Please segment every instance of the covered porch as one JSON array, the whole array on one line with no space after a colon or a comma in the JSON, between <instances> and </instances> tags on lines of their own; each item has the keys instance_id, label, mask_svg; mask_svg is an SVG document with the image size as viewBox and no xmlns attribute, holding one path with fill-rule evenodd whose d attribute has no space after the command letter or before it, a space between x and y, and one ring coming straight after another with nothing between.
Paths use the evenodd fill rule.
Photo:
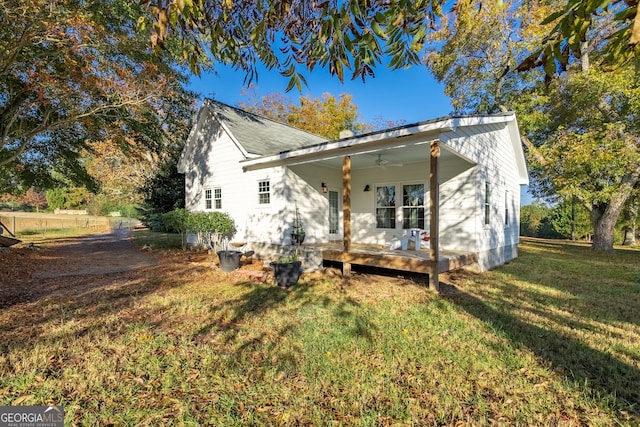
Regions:
<instances>
[{"instance_id":1,"label":"covered porch","mask_svg":"<svg viewBox=\"0 0 640 427\"><path fill-rule=\"evenodd\" d=\"M264 158L253 159L243 162L245 170L259 169L268 166L285 166L297 179L287 180L298 187L287 188L287 192L292 194L292 202L297 204L307 189L322 190L309 196L310 214L306 223L324 224L325 209L313 209L313 206L322 206L324 200L329 199L328 210L330 218L328 222L329 238L319 242L307 242L322 249L322 259L341 263L344 276L350 275L352 264L429 274L429 288L439 291L438 274L477 262L477 254L462 251L446 253L441 251L440 219L440 197L441 163L444 158L447 164L456 166L447 168L445 181L474 168L475 163L441 142L438 135L452 129L449 122L426 122L421 124L363 136L349 137ZM379 244L411 228L423 229L430 235L430 247L419 251L392 251ZM404 187L419 190L423 195L418 206L402 204ZM377 187L383 190L390 188L387 204L382 205L373 196ZM404 221L403 211L413 213L411 219L419 222ZM379 216L386 211L393 212L388 216Z\"/></svg>"}]
</instances>

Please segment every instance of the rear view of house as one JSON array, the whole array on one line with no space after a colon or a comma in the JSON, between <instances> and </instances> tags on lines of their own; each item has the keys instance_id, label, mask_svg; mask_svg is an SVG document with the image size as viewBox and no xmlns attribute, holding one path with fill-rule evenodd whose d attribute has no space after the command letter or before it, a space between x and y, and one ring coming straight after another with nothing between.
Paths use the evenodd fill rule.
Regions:
<instances>
[{"instance_id":1,"label":"rear view of house","mask_svg":"<svg viewBox=\"0 0 640 427\"><path fill-rule=\"evenodd\" d=\"M517 256L519 228L520 187L529 183L516 118L513 113L485 116L444 117L367 134L331 140L207 99L202 105L179 162L179 170L186 176L186 208L196 211L225 210L235 219L239 231L234 239L247 242L256 253L267 258L290 243L291 225L297 207L306 231L305 245L322 247L333 242L343 244L342 250L345 254L351 250L351 244L381 245L387 249L395 239L401 239L411 229L425 230L440 251L462 251L475 254L477 268L484 270L500 265Z\"/></svg>"}]
</instances>

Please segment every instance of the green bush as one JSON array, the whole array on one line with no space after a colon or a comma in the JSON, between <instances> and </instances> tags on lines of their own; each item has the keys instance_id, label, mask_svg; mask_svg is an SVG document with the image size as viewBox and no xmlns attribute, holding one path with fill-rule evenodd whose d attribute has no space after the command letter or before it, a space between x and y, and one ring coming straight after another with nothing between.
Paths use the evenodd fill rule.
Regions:
<instances>
[{"instance_id":1,"label":"green bush","mask_svg":"<svg viewBox=\"0 0 640 427\"><path fill-rule=\"evenodd\" d=\"M209 248L213 249L215 245L222 245L232 237L236 231L235 223L228 213L220 212L192 212L187 219L187 229L198 236L198 240Z\"/></svg>"},{"instance_id":2,"label":"green bush","mask_svg":"<svg viewBox=\"0 0 640 427\"><path fill-rule=\"evenodd\" d=\"M49 208L54 209L81 209L85 208L92 195L86 187L59 187L57 188L53 188L46 191L46 198Z\"/></svg>"},{"instance_id":3,"label":"green bush","mask_svg":"<svg viewBox=\"0 0 640 427\"><path fill-rule=\"evenodd\" d=\"M180 233L183 239L183 249L186 248L186 232L194 233L197 237L199 243L212 249L217 245L222 245L230 239L235 234L236 230L235 222L228 213L218 212L190 212L185 209L176 209L162 215L162 222L166 231Z\"/></svg>"},{"instance_id":4,"label":"green bush","mask_svg":"<svg viewBox=\"0 0 640 427\"><path fill-rule=\"evenodd\" d=\"M188 229L188 224L189 218L191 214L185 209L181 208L162 214L162 221L164 225L166 230L170 232L176 232L180 234L182 238L182 245L183 249L186 249L186 233Z\"/></svg>"}]
</instances>

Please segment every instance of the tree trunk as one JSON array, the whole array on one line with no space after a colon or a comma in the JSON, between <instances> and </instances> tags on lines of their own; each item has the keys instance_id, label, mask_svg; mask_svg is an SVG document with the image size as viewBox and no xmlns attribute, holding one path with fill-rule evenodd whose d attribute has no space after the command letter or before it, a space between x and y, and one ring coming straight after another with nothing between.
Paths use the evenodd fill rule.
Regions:
<instances>
[{"instance_id":1,"label":"tree trunk","mask_svg":"<svg viewBox=\"0 0 640 427\"><path fill-rule=\"evenodd\" d=\"M636 232L634 228L633 228L629 226L624 228L624 235L623 246L635 246L636 244L636 240L635 236Z\"/></svg>"},{"instance_id":2,"label":"tree trunk","mask_svg":"<svg viewBox=\"0 0 640 427\"><path fill-rule=\"evenodd\" d=\"M625 246L634 246L637 244L636 237L637 231L638 205L634 205L629 208L629 224L625 228L625 234L623 244Z\"/></svg>"},{"instance_id":3,"label":"tree trunk","mask_svg":"<svg viewBox=\"0 0 640 427\"><path fill-rule=\"evenodd\" d=\"M614 213L610 211L610 206L608 206L604 209L594 206L590 213L590 217L594 232L592 246L592 250L597 251L613 251L613 246L614 230L617 219L620 212Z\"/></svg>"},{"instance_id":4,"label":"tree trunk","mask_svg":"<svg viewBox=\"0 0 640 427\"><path fill-rule=\"evenodd\" d=\"M632 195L633 190L640 180L640 165L637 165L632 172L622 177L620 186L612 196L608 202L592 205L590 210L590 217L594 232L592 249L596 251L613 251L613 244L614 230L616 223L624 208L627 201Z\"/></svg>"},{"instance_id":5,"label":"tree trunk","mask_svg":"<svg viewBox=\"0 0 640 427\"><path fill-rule=\"evenodd\" d=\"M589 44L587 40L584 40L580 42L581 67L582 72L588 72L589 70L590 65L589 60Z\"/></svg>"}]
</instances>

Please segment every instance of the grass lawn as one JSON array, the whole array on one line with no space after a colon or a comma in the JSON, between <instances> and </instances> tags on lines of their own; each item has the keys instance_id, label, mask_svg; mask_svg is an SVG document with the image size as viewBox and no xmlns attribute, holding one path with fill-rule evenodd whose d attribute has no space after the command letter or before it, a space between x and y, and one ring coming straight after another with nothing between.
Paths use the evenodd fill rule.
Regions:
<instances>
[{"instance_id":1,"label":"grass lawn","mask_svg":"<svg viewBox=\"0 0 640 427\"><path fill-rule=\"evenodd\" d=\"M292 290L282 290L273 285L243 281L211 268L208 255L169 250L153 251L163 260L156 268L97 278L89 293L77 279L67 277L70 294L62 291L31 302L13 305L0 311L0 405L63 405L68 425L214 425L218 426L307 425L409 426L418 425L640 425L640 250L626 249L608 255L594 254L584 245L529 239L521 243L519 259L485 275L459 271L443 277L445 294L436 296L420 284L397 277L358 273L346 282L335 272L306 274Z\"/></svg>"}]
</instances>

